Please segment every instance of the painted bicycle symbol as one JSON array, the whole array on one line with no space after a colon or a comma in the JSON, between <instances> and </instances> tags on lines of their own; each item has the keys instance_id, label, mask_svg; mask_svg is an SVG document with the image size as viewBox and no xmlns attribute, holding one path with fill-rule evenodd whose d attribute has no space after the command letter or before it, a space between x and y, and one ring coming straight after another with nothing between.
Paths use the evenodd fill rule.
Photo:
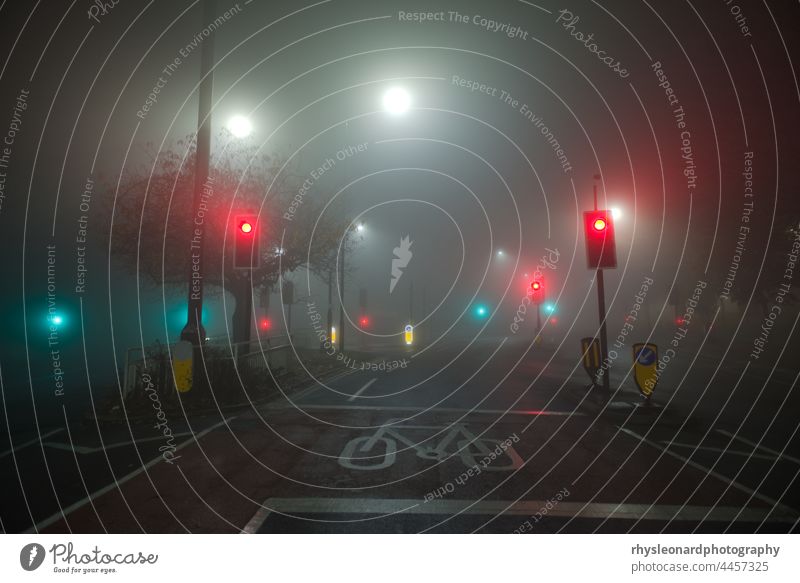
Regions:
<instances>
[{"instance_id":1,"label":"painted bicycle symbol","mask_svg":"<svg viewBox=\"0 0 800 583\"><path fill-rule=\"evenodd\" d=\"M390 420L373 434L361 436L350 440L345 446L338 459L340 466L356 470L380 470L392 466L396 461L399 443L415 452L418 457L427 460L440 461L457 454L466 467L474 467L486 456L491 454L502 442L494 439L478 438L461 423L448 426L404 425L393 425L397 420ZM487 471L509 471L522 467L523 461L511 445L507 447L495 462L483 468ZM427 439L422 443L405 435L408 430L441 430L449 429L441 434L438 443Z\"/></svg>"}]
</instances>

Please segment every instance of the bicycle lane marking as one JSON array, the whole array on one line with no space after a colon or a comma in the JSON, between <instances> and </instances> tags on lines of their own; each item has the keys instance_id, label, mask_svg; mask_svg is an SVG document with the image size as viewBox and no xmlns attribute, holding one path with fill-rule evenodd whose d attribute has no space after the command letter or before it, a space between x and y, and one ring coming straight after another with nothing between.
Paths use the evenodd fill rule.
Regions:
<instances>
[{"instance_id":1,"label":"bicycle lane marking","mask_svg":"<svg viewBox=\"0 0 800 583\"><path fill-rule=\"evenodd\" d=\"M393 425L390 420L386 426L377 429L376 433L355 437L347 442L337 460L340 466L353 470L382 470L392 466L396 462L398 441L406 447L405 451L413 449L418 457L424 460L440 462L458 458L469 468L476 466L486 457L492 455L493 451L498 455L505 454L510 462L504 465L483 468L490 471L510 471L522 467L523 460L510 444L498 439L484 438L479 439L462 423L451 426L437 425ZM435 430L450 429L435 445L421 445L428 440L424 439L418 443L409 437L402 434L399 430ZM356 456L356 452L369 453L379 442L383 442L384 446L380 455L370 455ZM367 460L383 456L378 463L356 464L354 460Z\"/></svg>"}]
</instances>

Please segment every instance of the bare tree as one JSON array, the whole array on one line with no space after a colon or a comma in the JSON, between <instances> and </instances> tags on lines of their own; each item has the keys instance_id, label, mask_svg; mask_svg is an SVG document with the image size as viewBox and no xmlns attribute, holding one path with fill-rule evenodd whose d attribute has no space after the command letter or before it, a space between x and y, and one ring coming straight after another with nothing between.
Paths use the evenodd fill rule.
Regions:
<instances>
[{"instance_id":1,"label":"bare tree","mask_svg":"<svg viewBox=\"0 0 800 583\"><path fill-rule=\"evenodd\" d=\"M281 275L302 267L326 277L348 223L338 208L326 208L322 217L326 197L316 190L301 191L302 180L296 167L284 164L280 158L255 154L255 147L223 148L223 153L212 162L210 186L201 217L204 223L204 284L218 286L232 293L236 299L237 311L243 304L243 294L252 292L241 271L233 269L232 256L235 216L241 214L257 214L260 247L260 266L252 271L252 285L255 290L273 289ZM194 226L193 206L194 142L190 139L181 141L173 148L156 153L151 143L144 147L150 161L122 177L118 192L115 185L108 186L107 211L113 220L110 246L113 259L154 285L171 287L175 292L186 291L190 266L190 247ZM234 312L233 319L238 323L240 314Z\"/></svg>"}]
</instances>

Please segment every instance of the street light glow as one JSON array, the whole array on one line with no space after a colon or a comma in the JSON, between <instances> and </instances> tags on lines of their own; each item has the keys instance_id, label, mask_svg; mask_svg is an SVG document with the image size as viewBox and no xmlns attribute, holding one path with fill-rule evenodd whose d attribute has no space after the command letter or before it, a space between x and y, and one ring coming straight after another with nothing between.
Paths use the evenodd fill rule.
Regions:
<instances>
[{"instance_id":1,"label":"street light glow","mask_svg":"<svg viewBox=\"0 0 800 583\"><path fill-rule=\"evenodd\" d=\"M612 217L615 221L616 220L620 219L622 215L622 210L618 207L612 207L611 211L612 213Z\"/></svg>"},{"instance_id":2,"label":"street light glow","mask_svg":"<svg viewBox=\"0 0 800 583\"><path fill-rule=\"evenodd\" d=\"M234 137L241 139L248 137L252 132L253 128L249 119L240 115L233 116L228 122L227 128Z\"/></svg>"},{"instance_id":3,"label":"street light glow","mask_svg":"<svg viewBox=\"0 0 800 583\"><path fill-rule=\"evenodd\" d=\"M404 89L397 87L389 89L384 95L383 100L383 106L386 111L394 115L399 115L405 113L410 108L411 100L410 94Z\"/></svg>"},{"instance_id":4,"label":"street light glow","mask_svg":"<svg viewBox=\"0 0 800 583\"><path fill-rule=\"evenodd\" d=\"M356 230L359 232L363 232L365 228L363 224L364 223L358 223L356 227Z\"/></svg>"}]
</instances>

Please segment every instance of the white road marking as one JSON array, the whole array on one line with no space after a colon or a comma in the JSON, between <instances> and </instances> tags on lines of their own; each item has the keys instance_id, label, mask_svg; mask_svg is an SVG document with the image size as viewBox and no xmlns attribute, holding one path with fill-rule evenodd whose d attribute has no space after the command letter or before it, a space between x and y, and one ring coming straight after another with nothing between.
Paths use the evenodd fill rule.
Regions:
<instances>
[{"instance_id":1,"label":"white road marking","mask_svg":"<svg viewBox=\"0 0 800 583\"><path fill-rule=\"evenodd\" d=\"M89 454L129 445L152 441L164 440L166 438L162 435L158 436L138 439L131 441L120 442L108 444L104 447L101 446L97 447L82 446L78 445L73 446L67 443L55 442L44 442L43 445L47 447L69 451L73 451L80 454ZM183 437L193 435L193 432L184 432L173 434L173 437Z\"/></svg>"},{"instance_id":2,"label":"white road marking","mask_svg":"<svg viewBox=\"0 0 800 583\"><path fill-rule=\"evenodd\" d=\"M421 412L440 413L478 413L496 415L501 414L535 416L585 416L586 414L581 412L541 410L513 410L489 409L444 408L436 407L431 408L419 407L381 406L353 405L304 405L297 406L303 410L322 410L326 409L337 410L360 410L383 411ZM294 408L292 407L280 406L282 407L268 407L268 409L275 410Z\"/></svg>"},{"instance_id":3,"label":"white road marking","mask_svg":"<svg viewBox=\"0 0 800 583\"><path fill-rule=\"evenodd\" d=\"M63 428L59 428L51 431L17 446L15 446L11 449L0 453L0 458L4 457L27 447L35 444L46 438L62 431L63 431Z\"/></svg>"},{"instance_id":4,"label":"white road marking","mask_svg":"<svg viewBox=\"0 0 800 583\"><path fill-rule=\"evenodd\" d=\"M724 430L717 429L717 432L737 440L758 450L759 449L770 454L777 458L787 460L800 465L800 459L787 455L762 445L756 444L756 443Z\"/></svg>"},{"instance_id":5,"label":"white road marking","mask_svg":"<svg viewBox=\"0 0 800 583\"><path fill-rule=\"evenodd\" d=\"M773 455L766 455L756 454L749 451L745 451L726 449L716 447L704 446L676 442L672 442L667 440L662 440L660 443L664 445L686 448L694 450L707 451L719 453L744 456L750 458L773 460L777 459L777 456Z\"/></svg>"},{"instance_id":6,"label":"white road marking","mask_svg":"<svg viewBox=\"0 0 800 583\"><path fill-rule=\"evenodd\" d=\"M245 533L257 533L270 513L296 514L367 514L381 516L396 514L413 514L452 515L457 514L496 516L500 514L512 516L533 516L549 503L545 500L506 501L496 500L451 500L437 499L427 502L417 499L327 498L271 498L266 500L244 528ZM707 507L701 506L632 504L567 502L563 501L548 510L547 516L590 518L694 521L705 520L728 522L735 519L750 522L759 522L768 516L775 522L794 522L794 517L773 515L770 508ZM341 520L336 523L358 522L362 520Z\"/></svg>"},{"instance_id":7,"label":"white road marking","mask_svg":"<svg viewBox=\"0 0 800 583\"><path fill-rule=\"evenodd\" d=\"M741 491L766 503L788 515L797 515L795 510L779 502L719 473L665 448L654 442L643 437L628 429L620 427L621 431L683 462L688 465L720 480Z\"/></svg>"},{"instance_id":8,"label":"white road marking","mask_svg":"<svg viewBox=\"0 0 800 583\"><path fill-rule=\"evenodd\" d=\"M377 381L377 378L373 378L368 381L355 393L348 398L348 401L352 401L359 397L364 391Z\"/></svg>"},{"instance_id":9,"label":"white road marking","mask_svg":"<svg viewBox=\"0 0 800 583\"><path fill-rule=\"evenodd\" d=\"M24 533L37 533L48 526L64 518L69 514L101 496L115 489L119 489L121 485L132 479L141 473L157 464L163 459L163 455L159 455L142 466L82 499L63 509L63 512L58 512L39 522L29 529ZM192 443L198 441L207 434L222 426L230 423L236 417L234 416L211 426L204 430L199 432L191 438L182 442L176 446L175 451L179 450Z\"/></svg>"}]
</instances>

